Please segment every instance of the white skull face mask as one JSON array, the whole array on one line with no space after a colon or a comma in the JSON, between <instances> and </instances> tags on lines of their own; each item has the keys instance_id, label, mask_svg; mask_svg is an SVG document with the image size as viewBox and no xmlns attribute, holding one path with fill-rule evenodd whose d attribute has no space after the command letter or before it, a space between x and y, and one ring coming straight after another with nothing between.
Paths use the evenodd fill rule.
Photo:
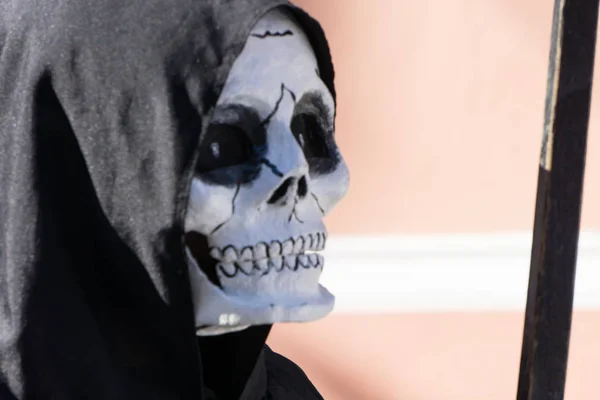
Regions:
<instances>
[{"instance_id":1,"label":"white skull face mask","mask_svg":"<svg viewBox=\"0 0 600 400\"><path fill-rule=\"evenodd\" d=\"M323 317L333 309L334 297L318 283L325 262L320 252L324 248L327 236L322 219L345 194L348 186L348 170L333 139L335 101L319 76L317 61L307 38L301 28L283 12L275 10L269 13L256 25L231 70L216 107L210 127L202 141L198 164L192 184L185 224L187 258L194 302L197 331L199 335L214 335L240 330L249 326L291 321L308 321Z\"/></svg>"}]
</instances>

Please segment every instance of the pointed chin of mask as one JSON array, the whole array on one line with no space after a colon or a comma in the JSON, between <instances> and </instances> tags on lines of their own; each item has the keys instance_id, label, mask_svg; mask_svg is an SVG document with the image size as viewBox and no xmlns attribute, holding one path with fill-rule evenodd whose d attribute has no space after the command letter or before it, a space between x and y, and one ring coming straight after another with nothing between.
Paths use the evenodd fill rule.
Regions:
<instances>
[{"instance_id":1,"label":"pointed chin of mask","mask_svg":"<svg viewBox=\"0 0 600 400\"><path fill-rule=\"evenodd\" d=\"M213 118L201 145L198 165L191 187L189 204L186 216L186 250L194 303L198 335L216 335L244 329L249 326L288 322L301 322L319 319L331 312L335 298L318 282L324 266L324 259L320 252L325 248L327 235L322 219L345 195L348 185L348 170L335 143L333 135L334 100L319 76L315 55L301 29L283 13L275 11L266 15L256 26L231 70L216 107Z\"/></svg>"}]
</instances>

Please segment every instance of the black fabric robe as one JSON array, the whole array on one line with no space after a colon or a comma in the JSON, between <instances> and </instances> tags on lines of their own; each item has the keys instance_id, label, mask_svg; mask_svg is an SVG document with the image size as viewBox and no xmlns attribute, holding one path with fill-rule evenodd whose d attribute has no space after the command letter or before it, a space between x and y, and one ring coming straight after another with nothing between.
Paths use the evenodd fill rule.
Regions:
<instances>
[{"instance_id":1,"label":"black fabric robe","mask_svg":"<svg viewBox=\"0 0 600 400\"><path fill-rule=\"evenodd\" d=\"M198 147L230 67L241 50L252 27L264 13L277 6L289 7L307 32L320 64L321 76L334 95L333 72L328 46L318 22L284 0L0 0L0 400L159 399L316 399L321 398L299 368L264 346L270 327L255 327L239 333L199 340L195 335L193 309L182 244L183 219Z\"/></svg>"}]
</instances>

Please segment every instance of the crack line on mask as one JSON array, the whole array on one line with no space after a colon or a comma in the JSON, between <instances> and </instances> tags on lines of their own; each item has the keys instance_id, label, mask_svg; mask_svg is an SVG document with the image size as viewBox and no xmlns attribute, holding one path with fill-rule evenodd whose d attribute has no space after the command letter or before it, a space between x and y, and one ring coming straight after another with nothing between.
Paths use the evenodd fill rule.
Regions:
<instances>
[{"instance_id":1,"label":"crack line on mask","mask_svg":"<svg viewBox=\"0 0 600 400\"><path fill-rule=\"evenodd\" d=\"M290 94L295 105L296 101L296 96L294 92L288 88L286 86L282 81L280 88L280 95L273 109L261 123L262 127L270 123L271 119L272 119L279 109L280 105L283 100L286 89Z\"/></svg>"},{"instance_id":2,"label":"crack line on mask","mask_svg":"<svg viewBox=\"0 0 600 400\"><path fill-rule=\"evenodd\" d=\"M290 94L295 105L296 102L296 97L295 93L291 90L282 82L280 88L280 95L273 109L265 119L261 123L262 126L269 124L271 120L277 112L284 97L285 91L288 91ZM260 159L261 163L265 165L278 177L282 178L284 175L278 168L265 157Z\"/></svg>"},{"instance_id":3,"label":"crack line on mask","mask_svg":"<svg viewBox=\"0 0 600 400\"><path fill-rule=\"evenodd\" d=\"M291 223L292 217L295 217L297 221L303 224L304 224L304 220L303 222L298 216L296 210L296 206L298 203L298 197L295 197L294 202L294 204L290 215L288 219L288 223Z\"/></svg>"},{"instance_id":4,"label":"crack line on mask","mask_svg":"<svg viewBox=\"0 0 600 400\"><path fill-rule=\"evenodd\" d=\"M231 213L232 217L235 213L235 202L241 188L241 184L237 183L236 191L235 192L233 197L231 206L232 210ZM221 228L228 222L231 217L230 218L223 222L213 229L210 234L212 235L213 234Z\"/></svg>"},{"instance_id":5,"label":"crack line on mask","mask_svg":"<svg viewBox=\"0 0 600 400\"><path fill-rule=\"evenodd\" d=\"M294 103L295 105L296 103L296 96L294 92L290 89L283 83L282 84L283 89L287 90L290 94Z\"/></svg>"},{"instance_id":6,"label":"crack line on mask","mask_svg":"<svg viewBox=\"0 0 600 400\"><path fill-rule=\"evenodd\" d=\"M268 124L277 112L281 103L283 100L285 87L284 83L281 83L280 94L280 95L273 109L261 123L262 127Z\"/></svg>"},{"instance_id":7,"label":"crack line on mask","mask_svg":"<svg viewBox=\"0 0 600 400\"><path fill-rule=\"evenodd\" d=\"M288 36L292 36L295 34L290 30L289 29L282 32L272 32L269 30L262 34L253 33L251 36L256 37L262 39L269 37L279 37Z\"/></svg>"},{"instance_id":8,"label":"crack line on mask","mask_svg":"<svg viewBox=\"0 0 600 400\"><path fill-rule=\"evenodd\" d=\"M318 198L311 190L311 195L315 201L322 214L325 215L325 212L323 208L321 206Z\"/></svg>"},{"instance_id":9,"label":"crack line on mask","mask_svg":"<svg viewBox=\"0 0 600 400\"><path fill-rule=\"evenodd\" d=\"M285 175L278 169L276 165L272 164L267 158L262 158L261 157L260 162L265 165L271 170L273 174L281 178Z\"/></svg>"}]
</instances>

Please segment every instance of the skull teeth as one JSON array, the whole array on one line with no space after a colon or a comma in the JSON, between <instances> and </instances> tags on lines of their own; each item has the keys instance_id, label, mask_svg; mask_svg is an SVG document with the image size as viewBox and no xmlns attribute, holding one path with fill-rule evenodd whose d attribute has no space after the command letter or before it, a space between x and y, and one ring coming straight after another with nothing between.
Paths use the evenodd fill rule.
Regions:
<instances>
[{"instance_id":1,"label":"skull teeth","mask_svg":"<svg viewBox=\"0 0 600 400\"><path fill-rule=\"evenodd\" d=\"M238 259L238 255L236 249L231 246L228 246L223 253L223 258L222 258L225 263L231 263L237 260Z\"/></svg>"},{"instance_id":2,"label":"skull teeth","mask_svg":"<svg viewBox=\"0 0 600 400\"><path fill-rule=\"evenodd\" d=\"M253 252L251 247L246 247L242 252L240 257L241 261L249 261L253 260Z\"/></svg>"},{"instance_id":3,"label":"skull teeth","mask_svg":"<svg viewBox=\"0 0 600 400\"><path fill-rule=\"evenodd\" d=\"M313 247L317 249L318 250L322 250L324 243L323 236L319 233L317 233L313 239Z\"/></svg>"},{"instance_id":4,"label":"skull teeth","mask_svg":"<svg viewBox=\"0 0 600 400\"><path fill-rule=\"evenodd\" d=\"M237 273L237 269L234 264L226 263L219 265L219 268L224 275L228 277L233 277L238 274Z\"/></svg>"},{"instance_id":5,"label":"skull teeth","mask_svg":"<svg viewBox=\"0 0 600 400\"><path fill-rule=\"evenodd\" d=\"M296 263L299 257L292 256L288 256L284 258L284 260L283 264L288 268L294 270L296 266Z\"/></svg>"},{"instance_id":6,"label":"skull teeth","mask_svg":"<svg viewBox=\"0 0 600 400\"><path fill-rule=\"evenodd\" d=\"M223 257L221 250L217 248L212 248L210 251L210 255L213 259L218 260L222 259Z\"/></svg>"},{"instance_id":7,"label":"skull teeth","mask_svg":"<svg viewBox=\"0 0 600 400\"><path fill-rule=\"evenodd\" d=\"M253 271L253 262L251 261L248 261L240 263L235 263L239 270L240 269L247 275L251 275Z\"/></svg>"},{"instance_id":8,"label":"skull teeth","mask_svg":"<svg viewBox=\"0 0 600 400\"><path fill-rule=\"evenodd\" d=\"M273 258L281 255L282 247L281 243L277 241L273 241L269 247L269 249L268 253L270 258Z\"/></svg>"},{"instance_id":9,"label":"skull teeth","mask_svg":"<svg viewBox=\"0 0 600 400\"><path fill-rule=\"evenodd\" d=\"M254 251L254 255L255 259L263 259L267 257L267 247L265 243L260 243L255 246Z\"/></svg>"},{"instance_id":10,"label":"skull teeth","mask_svg":"<svg viewBox=\"0 0 600 400\"><path fill-rule=\"evenodd\" d=\"M304 240L302 237L298 237L294 242L294 246L293 250L296 255L304 250Z\"/></svg>"},{"instance_id":11,"label":"skull teeth","mask_svg":"<svg viewBox=\"0 0 600 400\"><path fill-rule=\"evenodd\" d=\"M291 256L296 256L308 251L320 251L324 249L326 240L326 235L322 232L319 232L288 239L284 241L273 241L269 244L262 242L255 245L237 249L231 245L221 249L217 247L212 247L209 252L210 256L219 263L230 264L237 262L244 262L255 261L265 259L272 259Z\"/></svg>"},{"instance_id":12,"label":"skull teeth","mask_svg":"<svg viewBox=\"0 0 600 400\"><path fill-rule=\"evenodd\" d=\"M250 276L266 275L272 272L280 272L286 269L293 271L314 268L323 268L323 256L314 253L307 255L295 255L283 257L278 257L271 259L265 259L253 261L228 263L218 263L218 269L226 278L232 278L240 274Z\"/></svg>"},{"instance_id":13,"label":"skull teeth","mask_svg":"<svg viewBox=\"0 0 600 400\"><path fill-rule=\"evenodd\" d=\"M314 233L316 234L309 235L307 239L309 240L309 242L306 247L307 247L307 250L311 250L320 251L324 249L325 245L326 237L324 233Z\"/></svg>"},{"instance_id":14,"label":"skull teeth","mask_svg":"<svg viewBox=\"0 0 600 400\"><path fill-rule=\"evenodd\" d=\"M263 273L267 273L269 270L268 260L266 259L262 259L255 262L257 263L254 264L259 272Z\"/></svg>"},{"instance_id":15,"label":"skull teeth","mask_svg":"<svg viewBox=\"0 0 600 400\"><path fill-rule=\"evenodd\" d=\"M294 251L294 243L291 238L282 243L282 255L284 256L291 255Z\"/></svg>"},{"instance_id":16,"label":"skull teeth","mask_svg":"<svg viewBox=\"0 0 600 400\"><path fill-rule=\"evenodd\" d=\"M280 257L278 257L272 260L269 260L269 266L275 268L276 271L281 271L283 268L283 259Z\"/></svg>"},{"instance_id":17,"label":"skull teeth","mask_svg":"<svg viewBox=\"0 0 600 400\"><path fill-rule=\"evenodd\" d=\"M298 263L300 267L306 268L310 268L309 260L307 255L300 255L299 257L298 255L297 263Z\"/></svg>"}]
</instances>

